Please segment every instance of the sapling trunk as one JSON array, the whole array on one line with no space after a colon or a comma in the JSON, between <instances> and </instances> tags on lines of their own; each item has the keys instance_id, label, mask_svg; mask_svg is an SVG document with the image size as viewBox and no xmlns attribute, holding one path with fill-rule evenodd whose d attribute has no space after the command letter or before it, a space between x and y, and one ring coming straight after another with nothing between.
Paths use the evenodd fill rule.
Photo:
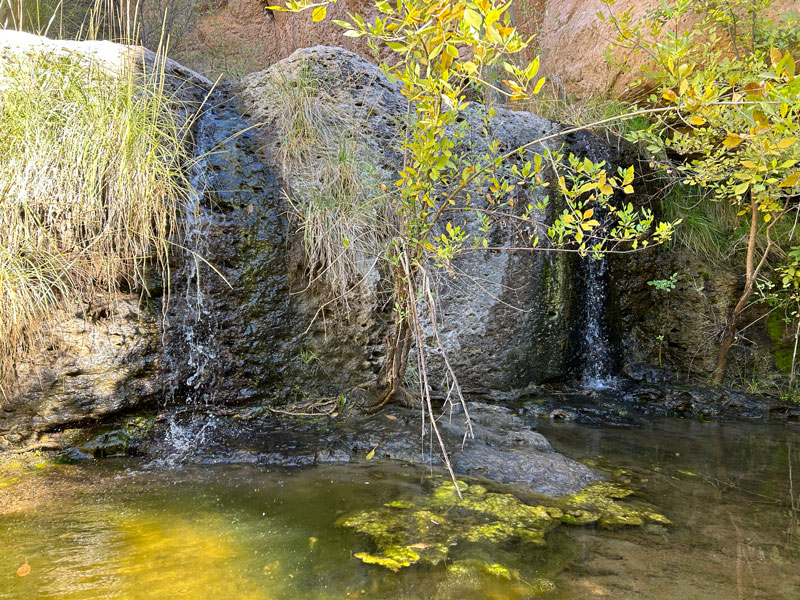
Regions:
<instances>
[{"instance_id":1,"label":"sapling trunk","mask_svg":"<svg viewBox=\"0 0 800 600\"><path fill-rule=\"evenodd\" d=\"M746 273L744 289L736 304L729 315L721 339L717 362L712 381L716 385L723 384L730 351L736 338L738 323L742 314L746 308L751 297L758 277L767 259L773 244L771 236L771 231L775 224L785 212L785 209L773 217L765 230L766 246L758 262L755 262L756 246L759 224L759 216L758 203L752 192L748 191L750 202L751 220L750 225L746 259Z\"/></svg>"}]
</instances>

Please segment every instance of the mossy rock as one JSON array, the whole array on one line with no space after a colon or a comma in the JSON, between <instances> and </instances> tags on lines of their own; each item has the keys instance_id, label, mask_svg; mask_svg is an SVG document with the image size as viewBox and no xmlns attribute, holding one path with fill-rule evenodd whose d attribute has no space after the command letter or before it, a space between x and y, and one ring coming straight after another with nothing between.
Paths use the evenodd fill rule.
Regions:
<instances>
[{"instance_id":1,"label":"mossy rock","mask_svg":"<svg viewBox=\"0 0 800 600\"><path fill-rule=\"evenodd\" d=\"M349 528L370 537L376 548L374 552L360 552L354 555L367 564L376 564L394 571L419 563L436 565L448 558L450 548L457 546L463 549L470 544L501 545L508 543L544 546L546 532L561 523L578 526L596 523L602 527L641 526L647 523L662 525L671 524L667 518L649 509L629 506L619 501L633 494L632 490L607 482L594 482L576 494L553 501L552 506L526 504L511 494L492 492L482 485L457 482L463 496L459 498L454 483L435 477L435 485L430 494L388 502L381 507L344 516L337 521L338 526Z\"/></svg>"},{"instance_id":2,"label":"mossy rock","mask_svg":"<svg viewBox=\"0 0 800 600\"><path fill-rule=\"evenodd\" d=\"M155 415L139 415L126 420L122 426L100 432L87 439L76 444L77 448L84 454L98 458L127 455L132 442L146 439L149 435L155 422Z\"/></svg>"},{"instance_id":3,"label":"mossy rock","mask_svg":"<svg viewBox=\"0 0 800 600\"><path fill-rule=\"evenodd\" d=\"M562 516L558 508L527 505L512 495L490 492L483 486L458 481L462 496L460 500L453 483L439 479L431 494L408 500L396 500L385 504L381 507L346 516L337 521L337 525L353 529L370 537L378 549L373 553L360 552L355 555L367 564L376 564L395 570L418 563L438 564L447 558L450 548L465 543L483 543L500 544L512 541L525 544L543 545L545 532L557 522L553 515Z\"/></svg>"},{"instance_id":4,"label":"mossy rock","mask_svg":"<svg viewBox=\"0 0 800 600\"><path fill-rule=\"evenodd\" d=\"M485 562L475 559L455 560L447 565L447 576L460 581L468 585L472 582L489 579L497 579L512 583L521 588L518 596L525 597L549 594L555 591L556 587L552 581L544 578L535 578L531 580L523 580L518 571L501 564Z\"/></svg>"},{"instance_id":5,"label":"mossy rock","mask_svg":"<svg viewBox=\"0 0 800 600\"><path fill-rule=\"evenodd\" d=\"M400 569L417 562L420 558L419 554L410 548L401 546L392 546L384 549L380 555L375 555L362 552L354 555L367 564L376 564L384 567L396 572Z\"/></svg>"},{"instance_id":6,"label":"mossy rock","mask_svg":"<svg viewBox=\"0 0 800 600\"><path fill-rule=\"evenodd\" d=\"M622 526L641 526L647 523L653 523L661 525L668 525L672 523L666 517L649 509L632 507L618 502L632 495L633 491L608 482L595 482L587 486L576 494L567 496L562 499L563 505L563 515L560 519L562 523L579 526L595 523L602 527L611 528Z\"/></svg>"}]
</instances>

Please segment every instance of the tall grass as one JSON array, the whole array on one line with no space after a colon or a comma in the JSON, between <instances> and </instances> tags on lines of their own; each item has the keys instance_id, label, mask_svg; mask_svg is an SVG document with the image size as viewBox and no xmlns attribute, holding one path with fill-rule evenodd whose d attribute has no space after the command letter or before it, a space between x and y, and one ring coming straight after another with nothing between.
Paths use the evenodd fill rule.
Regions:
<instances>
[{"instance_id":1,"label":"tall grass","mask_svg":"<svg viewBox=\"0 0 800 600\"><path fill-rule=\"evenodd\" d=\"M369 159L369 151L360 138L360 132L366 125L337 109L309 68L300 68L293 74L276 76L267 92L269 98L267 104L277 108L270 116L278 136L278 155L282 163L287 195L298 229L302 233L310 281L324 281L336 298L344 298L349 289L359 284L366 274L369 262L379 254L389 230L393 214L380 187L382 175Z\"/></svg>"},{"instance_id":2,"label":"tall grass","mask_svg":"<svg viewBox=\"0 0 800 600\"><path fill-rule=\"evenodd\" d=\"M86 56L61 51L5 52L0 48L0 146L4 154L0 166L0 385L8 377L15 361L42 335L42 322L57 311L96 297L107 298L122 288L146 290L151 268L168 271L169 249L179 231L179 218L191 191L187 173L191 150L185 142L186 124L175 113L177 100L166 91L163 68L144 75L133 63L122 73L110 74Z\"/></svg>"},{"instance_id":3,"label":"tall grass","mask_svg":"<svg viewBox=\"0 0 800 600\"><path fill-rule=\"evenodd\" d=\"M689 186L676 181L668 182L664 181L666 189L661 198L661 205L664 219L670 221L682 219L681 225L675 229L673 243L689 250L696 255L712 264L718 264L727 260L735 250L733 246L734 234L742 219L737 214L737 208L727 202L716 200L702 188Z\"/></svg>"}]
</instances>

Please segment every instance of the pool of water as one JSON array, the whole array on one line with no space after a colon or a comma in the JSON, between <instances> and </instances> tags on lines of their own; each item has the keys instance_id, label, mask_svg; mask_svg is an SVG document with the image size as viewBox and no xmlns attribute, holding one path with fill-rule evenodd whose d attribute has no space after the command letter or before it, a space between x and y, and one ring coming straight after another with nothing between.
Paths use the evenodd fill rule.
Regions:
<instances>
[{"instance_id":1,"label":"pool of water","mask_svg":"<svg viewBox=\"0 0 800 600\"><path fill-rule=\"evenodd\" d=\"M370 540L335 523L341 516L430 492L429 472L386 462L277 472L244 465L189 466L158 469L133 460L112 460L76 465L27 466L0 473L0 599L177 598L329 599L338 598L549 598L568 599L601 598L800 598L800 544L795 521L800 491L800 429L790 425L659 420L644 428L599 428L570 424L542 425L541 429L557 449L577 459L591 462L671 519L674 526L608 530L562 526L547 535L547 546L474 544L453 549L448 559L505 565L512 576L417 565L395 572L359 561L353 554L370 550ZM20 578L15 571L27 561L31 573Z\"/></svg>"},{"instance_id":2,"label":"pool of water","mask_svg":"<svg viewBox=\"0 0 800 600\"><path fill-rule=\"evenodd\" d=\"M565 535L577 546L576 558L557 575L558 598L671 599L800 599L800 532L797 527L800 505L800 427L792 424L740 422L702 422L690 420L658 419L643 428L607 428L563 424L543 426L541 430L558 450L579 460L590 461L609 469L675 522L667 534L647 535L641 530L604 531L587 529L560 530L557 535Z\"/></svg>"}]
</instances>

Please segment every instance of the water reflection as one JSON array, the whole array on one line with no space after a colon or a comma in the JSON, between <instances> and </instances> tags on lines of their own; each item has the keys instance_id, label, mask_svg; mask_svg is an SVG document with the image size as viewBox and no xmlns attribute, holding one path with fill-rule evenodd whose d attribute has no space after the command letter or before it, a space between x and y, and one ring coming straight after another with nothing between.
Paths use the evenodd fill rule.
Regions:
<instances>
[{"instance_id":1,"label":"water reflection","mask_svg":"<svg viewBox=\"0 0 800 600\"><path fill-rule=\"evenodd\" d=\"M677 524L668 535L645 536L630 531L602 532L575 530L568 532L580 547L579 558L557 578L564 598L602 597L623 599L800 598L800 544L796 521L797 493L800 488L800 430L794 425L724 422L704 422L663 419L643 429L622 430L565 424L547 426L543 432L557 448L577 458L596 461L629 482Z\"/></svg>"}]
</instances>

